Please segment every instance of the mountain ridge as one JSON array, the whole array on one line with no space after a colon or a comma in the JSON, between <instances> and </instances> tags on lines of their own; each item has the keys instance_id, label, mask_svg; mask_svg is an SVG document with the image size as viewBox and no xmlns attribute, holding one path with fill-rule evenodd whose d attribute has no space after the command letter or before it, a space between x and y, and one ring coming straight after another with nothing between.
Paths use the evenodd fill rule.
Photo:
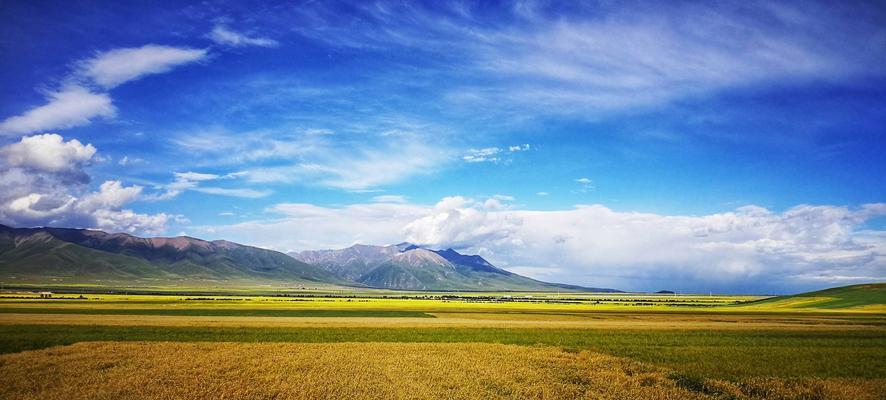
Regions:
<instances>
[{"instance_id":1,"label":"mountain ridge","mask_svg":"<svg viewBox=\"0 0 886 400\"><path fill-rule=\"evenodd\" d=\"M617 290L602 288L589 288L573 285L543 282L496 267L481 256L462 254L451 248L440 250L428 249L412 243L404 242L385 246L360 244L340 249L310 250L286 253L302 261L315 264L331 272L355 281L366 286L393 289L422 290L503 290L548 291L559 290L617 292Z\"/></svg>"},{"instance_id":2,"label":"mountain ridge","mask_svg":"<svg viewBox=\"0 0 886 400\"><path fill-rule=\"evenodd\" d=\"M24 276L33 279L47 278L67 280L111 280L126 281L135 275L142 279L184 281L190 280L217 281L266 281L327 283L338 285L351 284L322 269L275 251L224 241L209 241L185 236L173 237L142 238L124 233L108 233L96 230L65 228L16 228L0 225L0 275L6 278ZM99 267L105 273L85 274L81 271Z\"/></svg>"},{"instance_id":3,"label":"mountain ridge","mask_svg":"<svg viewBox=\"0 0 886 400\"><path fill-rule=\"evenodd\" d=\"M24 283L28 282L107 283L140 284L164 282L227 285L243 283L284 285L309 283L324 285L406 290L525 291L612 291L616 290L544 282L522 276L494 266L481 256L462 254L453 249L433 250L406 242L387 246L364 245L360 244L337 250L311 250L288 254L223 240L210 241L187 236L165 237L141 237L125 233L109 233L98 230L53 227L15 228L0 224L0 279Z\"/></svg>"}]
</instances>

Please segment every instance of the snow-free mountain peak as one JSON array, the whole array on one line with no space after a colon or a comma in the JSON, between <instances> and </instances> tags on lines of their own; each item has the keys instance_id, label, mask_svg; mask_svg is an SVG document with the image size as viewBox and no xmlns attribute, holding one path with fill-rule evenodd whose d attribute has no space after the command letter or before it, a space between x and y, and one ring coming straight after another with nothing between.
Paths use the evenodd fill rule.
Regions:
<instances>
[{"instance_id":1,"label":"snow-free mountain peak","mask_svg":"<svg viewBox=\"0 0 886 400\"><path fill-rule=\"evenodd\" d=\"M356 245L344 249L328 250L312 250L289 254L301 261L316 265L341 277L372 287L416 290L590 290L576 286L546 283L516 274L497 267L478 255L465 255L451 248L440 250L429 249L412 243L403 242L393 245L384 246Z\"/></svg>"}]
</instances>

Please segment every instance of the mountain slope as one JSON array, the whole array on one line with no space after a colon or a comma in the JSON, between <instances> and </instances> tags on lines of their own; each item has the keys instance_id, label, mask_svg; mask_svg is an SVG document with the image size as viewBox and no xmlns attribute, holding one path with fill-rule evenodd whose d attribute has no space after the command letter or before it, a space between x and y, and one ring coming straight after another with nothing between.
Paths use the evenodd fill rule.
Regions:
<instances>
[{"instance_id":1,"label":"mountain slope","mask_svg":"<svg viewBox=\"0 0 886 400\"><path fill-rule=\"evenodd\" d=\"M484 290L545 291L563 290L582 291L614 291L610 289L585 288L577 286L548 283L535 280L496 267L478 255L463 255L452 249L440 250L430 250L408 243L402 243L395 245L384 246L356 245L344 249L330 250L313 250L289 254L300 260L314 264L343 278L349 279L371 287L410 290Z\"/></svg>"},{"instance_id":2,"label":"mountain slope","mask_svg":"<svg viewBox=\"0 0 886 400\"><path fill-rule=\"evenodd\" d=\"M386 246L375 246L358 244L347 248L335 250L309 250L296 253L287 253L291 256L301 261L318 266L338 276L348 280L357 281L364 275L400 252L400 248L396 245Z\"/></svg>"},{"instance_id":3,"label":"mountain slope","mask_svg":"<svg viewBox=\"0 0 886 400\"><path fill-rule=\"evenodd\" d=\"M147 261L136 258L102 252L59 240L46 232L39 232L32 235L16 237L0 232L0 272L5 279L14 278L19 281L34 281L82 279L98 280L112 278L131 280L151 278L167 279L175 277L157 269Z\"/></svg>"},{"instance_id":4,"label":"mountain slope","mask_svg":"<svg viewBox=\"0 0 886 400\"><path fill-rule=\"evenodd\" d=\"M225 241L211 242L188 237L162 238L141 238L126 234L110 234L100 231L60 228L12 228L0 225L0 277L27 276L34 278L63 276L75 281L106 280L126 281L137 280L183 280L317 282L336 284L350 283L320 268L301 262L281 253Z\"/></svg>"}]
</instances>

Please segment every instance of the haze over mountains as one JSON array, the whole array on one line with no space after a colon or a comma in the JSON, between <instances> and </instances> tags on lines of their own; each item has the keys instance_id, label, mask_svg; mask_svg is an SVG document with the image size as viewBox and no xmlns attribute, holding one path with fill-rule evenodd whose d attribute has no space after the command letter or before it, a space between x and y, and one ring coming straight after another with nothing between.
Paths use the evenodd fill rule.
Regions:
<instances>
[{"instance_id":1,"label":"haze over mountains","mask_svg":"<svg viewBox=\"0 0 886 400\"><path fill-rule=\"evenodd\" d=\"M479 256L463 255L452 249L432 250L405 243L387 246L357 245L338 250L305 251L288 255L279 252L221 240L209 241L183 236L171 238L142 238L123 233L112 234L93 230L61 228L16 228L0 225L0 279L12 283L147 284L216 285L245 285L254 284L343 286L419 290L607 290L541 282L498 268Z\"/></svg>"}]
</instances>

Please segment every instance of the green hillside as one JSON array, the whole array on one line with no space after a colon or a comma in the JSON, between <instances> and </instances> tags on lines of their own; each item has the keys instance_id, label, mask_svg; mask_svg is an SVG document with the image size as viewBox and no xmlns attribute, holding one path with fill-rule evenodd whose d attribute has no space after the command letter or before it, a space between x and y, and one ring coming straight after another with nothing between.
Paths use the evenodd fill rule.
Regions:
<instances>
[{"instance_id":1,"label":"green hillside","mask_svg":"<svg viewBox=\"0 0 886 400\"><path fill-rule=\"evenodd\" d=\"M0 225L0 281L15 284L46 284L63 282L69 284L109 284L113 282L136 285L181 283L223 285L264 284L269 283L322 285L326 286L355 285L319 268L299 261L282 253L223 241L210 242L187 237L165 238L140 238L125 234L109 234L99 231L59 228L12 228Z\"/></svg>"},{"instance_id":2,"label":"green hillside","mask_svg":"<svg viewBox=\"0 0 886 400\"><path fill-rule=\"evenodd\" d=\"M886 283L871 283L839 287L794 295L776 297L743 305L742 307L757 309L801 309L826 311L831 310L850 310L880 312L886 312Z\"/></svg>"}]
</instances>

